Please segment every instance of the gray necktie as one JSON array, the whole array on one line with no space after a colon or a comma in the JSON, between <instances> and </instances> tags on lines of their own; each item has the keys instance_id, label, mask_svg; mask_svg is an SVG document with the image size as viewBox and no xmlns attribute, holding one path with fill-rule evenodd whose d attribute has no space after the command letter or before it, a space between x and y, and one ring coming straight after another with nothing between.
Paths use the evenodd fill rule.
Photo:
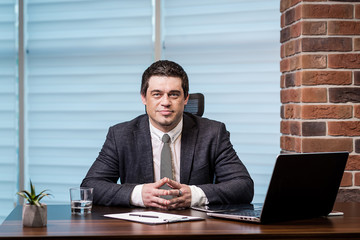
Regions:
<instances>
[{"instance_id":1,"label":"gray necktie","mask_svg":"<svg viewBox=\"0 0 360 240\"><path fill-rule=\"evenodd\" d=\"M164 143L161 153L160 175L160 177L161 179L165 177L170 178L168 179L173 179L172 161L171 156L170 142L170 138L168 134L164 134L162 138L162 142ZM161 189L170 189L170 187L166 184L162 186ZM170 199L173 197L171 196L161 196L166 199Z\"/></svg>"}]
</instances>

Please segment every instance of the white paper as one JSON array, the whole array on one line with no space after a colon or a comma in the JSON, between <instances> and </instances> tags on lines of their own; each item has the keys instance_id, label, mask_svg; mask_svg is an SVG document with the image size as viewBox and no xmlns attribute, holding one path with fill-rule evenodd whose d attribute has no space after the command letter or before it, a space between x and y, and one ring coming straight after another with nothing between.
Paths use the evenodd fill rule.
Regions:
<instances>
[{"instance_id":1,"label":"white paper","mask_svg":"<svg viewBox=\"0 0 360 240\"><path fill-rule=\"evenodd\" d=\"M199 217L195 217L182 215L163 213L152 211L144 211L142 212L133 212L114 214L108 214L103 216L107 217L114 218L125 220L132 221L149 224L162 224L175 222L192 221L199 220L203 220L203 218Z\"/></svg>"}]
</instances>

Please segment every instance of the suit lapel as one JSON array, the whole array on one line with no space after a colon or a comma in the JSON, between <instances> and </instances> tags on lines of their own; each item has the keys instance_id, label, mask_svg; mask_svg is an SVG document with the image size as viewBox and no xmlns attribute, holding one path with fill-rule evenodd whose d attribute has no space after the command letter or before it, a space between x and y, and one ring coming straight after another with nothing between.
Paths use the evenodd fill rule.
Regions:
<instances>
[{"instance_id":1,"label":"suit lapel","mask_svg":"<svg viewBox=\"0 0 360 240\"><path fill-rule=\"evenodd\" d=\"M154 182L153 158L151 139L149 126L149 122L146 114L139 122L139 128L133 132L135 141L136 147L137 162L141 165L142 176L138 176L142 178L144 183L149 183Z\"/></svg>"},{"instance_id":2,"label":"suit lapel","mask_svg":"<svg viewBox=\"0 0 360 240\"><path fill-rule=\"evenodd\" d=\"M195 124L195 123L190 117L185 114L184 113L183 127L181 139L181 149L180 172L180 182L184 184L188 184L190 179L191 171L194 159L194 154L198 133L198 129Z\"/></svg>"}]
</instances>

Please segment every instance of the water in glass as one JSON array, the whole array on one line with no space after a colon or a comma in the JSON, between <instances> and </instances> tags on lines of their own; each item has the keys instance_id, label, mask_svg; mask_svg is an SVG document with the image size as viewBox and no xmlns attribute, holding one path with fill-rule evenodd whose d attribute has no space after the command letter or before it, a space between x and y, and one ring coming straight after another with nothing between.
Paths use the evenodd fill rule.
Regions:
<instances>
[{"instance_id":1,"label":"water in glass","mask_svg":"<svg viewBox=\"0 0 360 240\"><path fill-rule=\"evenodd\" d=\"M74 200L76 201L71 201L71 210L72 214L83 215L85 215L91 213L92 203L92 201L82 200Z\"/></svg>"}]
</instances>

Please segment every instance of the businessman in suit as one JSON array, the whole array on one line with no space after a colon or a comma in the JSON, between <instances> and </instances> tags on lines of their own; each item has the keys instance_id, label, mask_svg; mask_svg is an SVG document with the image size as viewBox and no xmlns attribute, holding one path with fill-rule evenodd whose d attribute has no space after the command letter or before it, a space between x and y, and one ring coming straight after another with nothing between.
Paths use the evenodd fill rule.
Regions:
<instances>
[{"instance_id":1,"label":"businessman in suit","mask_svg":"<svg viewBox=\"0 0 360 240\"><path fill-rule=\"evenodd\" d=\"M238 157L230 141L229 134L223 123L192 115L184 112L184 108L187 103L189 87L188 76L181 66L174 62L165 60L154 62L143 74L141 88L141 99L146 108L146 114L139 116L132 120L110 127L104 144L97 158L89 170L81 185L82 187L94 187L94 204L113 206L131 206L154 207L164 209L177 209L206 204L215 204L248 203L252 201L253 195L253 182L246 168ZM164 134L168 134L170 141L169 145L171 150L172 172L172 177L161 177L162 149L165 145L161 140ZM120 177L120 184L116 183Z\"/></svg>"}]
</instances>

